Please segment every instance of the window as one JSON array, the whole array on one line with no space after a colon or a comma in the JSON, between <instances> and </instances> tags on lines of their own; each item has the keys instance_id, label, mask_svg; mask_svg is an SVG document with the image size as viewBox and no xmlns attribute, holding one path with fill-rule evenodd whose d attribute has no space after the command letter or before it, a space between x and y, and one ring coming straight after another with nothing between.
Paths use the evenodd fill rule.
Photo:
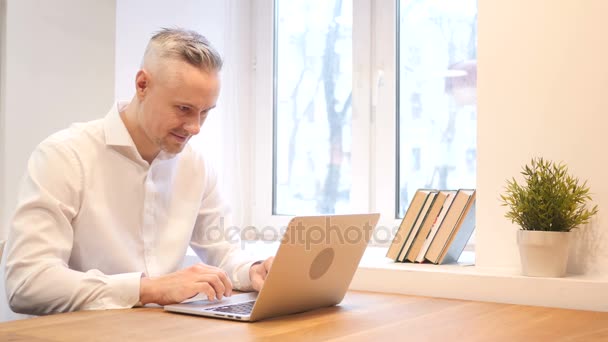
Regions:
<instances>
[{"instance_id":1,"label":"window","mask_svg":"<svg viewBox=\"0 0 608 342\"><path fill-rule=\"evenodd\" d=\"M254 8L255 31L256 165L254 224L263 229L284 227L292 215L341 213L370 211L382 213L379 227L385 231L373 237L378 244L389 244L414 191L422 187L451 188L475 187L476 133L476 2L471 0L445 1L404 1L334 0L328 1L260 0Z\"/></svg>"},{"instance_id":2,"label":"window","mask_svg":"<svg viewBox=\"0 0 608 342\"><path fill-rule=\"evenodd\" d=\"M273 215L329 214L347 212L350 208L350 191L352 183L352 165L350 161L352 146L351 114L352 92L352 1L332 0L276 0L275 5L276 16L275 33L274 137L273 170Z\"/></svg>"},{"instance_id":3,"label":"window","mask_svg":"<svg viewBox=\"0 0 608 342\"><path fill-rule=\"evenodd\" d=\"M399 1L398 12L398 78L399 156L398 161L399 175L399 207L398 216L402 218L412 196L418 188L474 188L476 177L475 157L476 151L476 90L477 8L475 0L451 0L447 1Z\"/></svg>"}]
</instances>

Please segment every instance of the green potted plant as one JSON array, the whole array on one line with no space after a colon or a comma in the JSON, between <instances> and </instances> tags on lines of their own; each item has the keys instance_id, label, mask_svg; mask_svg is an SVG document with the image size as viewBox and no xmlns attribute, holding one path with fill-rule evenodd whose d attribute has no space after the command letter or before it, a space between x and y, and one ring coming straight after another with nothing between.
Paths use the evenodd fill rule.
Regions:
<instances>
[{"instance_id":1,"label":"green potted plant","mask_svg":"<svg viewBox=\"0 0 608 342\"><path fill-rule=\"evenodd\" d=\"M581 184L579 180L568 173L566 165L538 158L532 158L530 165L524 165L522 173L525 181L520 184L514 178L507 180L506 191L501 195L502 205L509 209L505 216L520 227L517 233L517 238L522 265L523 274L529 276L560 277L564 276L566 272L569 247L571 236L570 231L588 223L591 217L598 212L597 204L588 210L587 203L592 200L586 180Z\"/></svg>"}]
</instances>

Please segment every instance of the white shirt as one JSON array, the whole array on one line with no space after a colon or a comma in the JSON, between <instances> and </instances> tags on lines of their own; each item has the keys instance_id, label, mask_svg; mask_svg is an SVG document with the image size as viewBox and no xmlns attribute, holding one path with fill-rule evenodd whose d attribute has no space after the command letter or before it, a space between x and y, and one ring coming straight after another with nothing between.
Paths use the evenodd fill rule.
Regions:
<instances>
[{"instance_id":1,"label":"white shirt","mask_svg":"<svg viewBox=\"0 0 608 342\"><path fill-rule=\"evenodd\" d=\"M6 270L6 288L10 307L17 312L35 314L91 309L128 308L138 304L141 275L155 277L179 270L189 245L205 263L219 267L227 271L235 289L252 290L248 272L253 259L240 250L237 237L223 234L220 229L230 227L227 211L219 192L216 175L203 158L188 145L177 156L162 152L149 164L141 158L119 114L118 106L114 106L104 119L74 125L49 137L38 146L30 157L8 238Z\"/></svg>"}]
</instances>

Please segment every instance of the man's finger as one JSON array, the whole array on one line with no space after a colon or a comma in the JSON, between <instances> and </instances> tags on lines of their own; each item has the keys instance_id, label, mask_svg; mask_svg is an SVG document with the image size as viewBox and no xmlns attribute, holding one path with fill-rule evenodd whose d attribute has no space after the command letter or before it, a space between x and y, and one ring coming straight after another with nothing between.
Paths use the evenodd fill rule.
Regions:
<instances>
[{"instance_id":1,"label":"man's finger","mask_svg":"<svg viewBox=\"0 0 608 342\"><path fill-rule=\"evenodd\" d=\"M216 294L214 288L208 283L206 282L202 282L204 283L198 283L198 292L206 295L208 300L212 301L216 298Z\"/></svg>"},{"instance_id":2,"label":"man's finger","mask_svg":"<svg viewBox=\"0 0 608 342\"><path fill-rule=\"evenodd\" d=\"M227 296L231 296L233 288L233 286L230 280L225 271L219 268L201 263L197 264L197 271L199 274L198 281L208 281L207 278L202 278L199 276L206 275L212 275L218 278L222 285L222 288L217 290L221 290L220 294Z\"/></svg>"},{"instance_id":3,"label":"man's finger","mask_svg":"<svg viewBox=\"0 0 608 342\"><path fill-rule=\"evenodd\" d=\"M266 272L267 273L269 272L272 266L274 259L274 257L270 257L264 261L263 265Z\"/></svg>"},{"instance_id":4,"label":"man's finger","mask_svg":"<svg viewBox=\"0 0 608 342\"><path fill-rule=\"evenodd\" d=\"M264 261L266 262L264 262L267 269L268 270L270 269L274 261L274 257L269 257L269 258Z\"/></svg>"},{"instance_id":5,"label":"man's finger","mask_svg":"<svg viewBox=\"0 0 608 342\"><path fill-rule=\"evenodd\" d=\"M219 270L218 274L217 274L224 287L224 295L227 296L231 296L233 287L231 282L228 276L225 271L221 270Z\"/></svg>"},{"instance_id":6,"label":"man's finger","mask_svg":"<svg viewBox=\"0 0 608 342\"><path fill-rule=\"evenodd\" d=\"M253 287L256 291L260 291L262 287L264 282L261 277L258 277L254 276L252 280L252 285Z\"/></svg>"},{"instance_id":7,"label":"man's finger","mask_svg":"<svg viewBox=\"0 0 608 342\"><path fill-rule=\"evenodd\" d=\"M224 295L226 290L224 285L222 281L220 279L218 275L214 274L206 274L201 277L199 281L201 281L205 282L209 284L213 287L217 299L221 299Z\"/></svg>"}]
</instances>

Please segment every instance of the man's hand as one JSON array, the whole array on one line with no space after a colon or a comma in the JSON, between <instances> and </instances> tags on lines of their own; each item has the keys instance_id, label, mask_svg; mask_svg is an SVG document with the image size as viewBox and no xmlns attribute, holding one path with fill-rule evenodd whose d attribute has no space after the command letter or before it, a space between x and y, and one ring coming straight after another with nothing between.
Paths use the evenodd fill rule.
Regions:
<instances>
[{"instance_id":1,"label":"man's hand","mask_svg":"<svg viewBox=\"0 0 608 342\"><path fill-rule=\"evenodd\" d=\"M263 286L268 273L273 263L274 257L270 257L261 263L252 265L249 273L253 288L259 292Z\"/></svg>"},{"instance_id":2,"label":"man's hand","mask_svg":"<svg viewBox=\"0 0 608 342\"><path fill-rule=\"evenodd\" d=\"M232 284L229 278L225 272L219 268L207 265L203 263L200 263L179 271L163 276L156 278L149 278L145 277L141 279L140 288L140 301L142 304L153 303L164 305L179 303L200 293L206 294L209 300L220 299L224 296L230 296L232 292Z\"/></svg>"}]
</instances>

